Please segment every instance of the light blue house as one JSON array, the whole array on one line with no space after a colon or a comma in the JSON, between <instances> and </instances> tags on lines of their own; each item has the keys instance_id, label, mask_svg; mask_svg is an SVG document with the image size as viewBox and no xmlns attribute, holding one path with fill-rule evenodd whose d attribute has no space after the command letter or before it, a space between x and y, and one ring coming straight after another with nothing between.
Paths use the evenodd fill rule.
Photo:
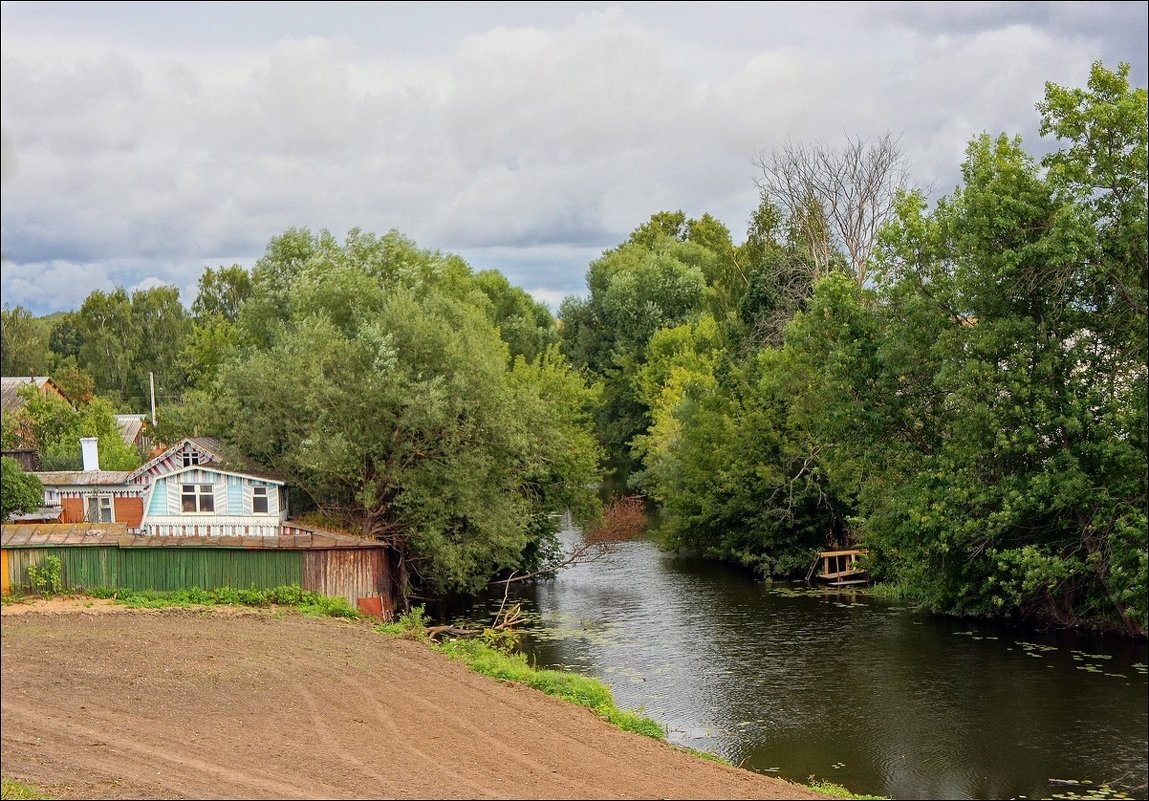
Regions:
<instances>
[{"instance_id":1,"label":"light blue house","mask_svg":"<svg viewBox=\"0 0 1149 801\"><path fill-rule=\"evenodd\" d=\"M147 534L166 536L218 537L223 536L279 536L288 514L287 498L284 482L269 477L231 471L211 464L184 467L171 472L151 476L151 484L145 500L142 527Z\"/></svg>"}]
</instances>

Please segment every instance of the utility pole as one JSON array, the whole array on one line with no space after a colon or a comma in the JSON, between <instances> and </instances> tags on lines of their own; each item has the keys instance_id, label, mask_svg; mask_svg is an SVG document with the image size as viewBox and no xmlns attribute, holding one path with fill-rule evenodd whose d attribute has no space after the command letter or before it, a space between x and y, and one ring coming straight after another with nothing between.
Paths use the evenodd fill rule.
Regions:
<instances>
[{"instance_id":1,"label":"utility pole","mask_svg":"<svg viewBox=\"0 0 1149 801\"><path fill-rule=\"evenodd\" d=\"M154 372L149 371L149 379L151 399L151 420L153 427L156 425L156 405L154 379Z\"/></svg>"}]
</instances>

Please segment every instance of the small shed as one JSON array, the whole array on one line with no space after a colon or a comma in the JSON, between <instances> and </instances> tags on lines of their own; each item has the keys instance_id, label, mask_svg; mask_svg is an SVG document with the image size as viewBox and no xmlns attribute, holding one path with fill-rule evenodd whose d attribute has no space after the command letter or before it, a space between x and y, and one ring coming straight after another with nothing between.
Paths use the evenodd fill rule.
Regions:
<instances>
[{"instance_id":1,"label":"small shed","mask_svg":"<svg viewBox=\"0 0 1149 801\"><path fill-rule=\"evenodd\" d=\"M380 542L329 532L297 528L288 529L291 533L274 537L179 537L132 534L123 523L77 523L73 524L4 524L0 529L3 593L32 586L26 570L53 555L61 559L61 589L73 591L100 588L170 591L195 588L210 590L224 587L265 589L292 584L324 595L342 597L362 612L379 614L393 610L395 593L385 546Z\"/></svg>"}]
</instances>

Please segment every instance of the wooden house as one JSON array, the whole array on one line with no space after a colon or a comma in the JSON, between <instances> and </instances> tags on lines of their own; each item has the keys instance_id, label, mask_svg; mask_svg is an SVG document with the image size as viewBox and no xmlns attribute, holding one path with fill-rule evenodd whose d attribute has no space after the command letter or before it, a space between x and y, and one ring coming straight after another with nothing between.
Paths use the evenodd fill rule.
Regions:
<instances>
[{"instance_id":1,"label":"wooden house","mask_svg":"<svg viewBox=\"0 0 1149 801\"><path fill-rule=\"evenodd\" d=\"M63 510L60 519L64 523L92 522L97 523L122 523L132 529L137 529L142 525L143 511L143 499L146 488L130 479L129 471L106 471L99 468L97 440L94 436L80 439L84 469L79 471L49 471L32 473L44 487L44 507L59 507Z\"/></svg>"},{"instance_id":2,"label":"wooden house","mask_svg":"<svg viewBox=\"0 0 1149 801\"><path fill-rule=\"evenodd\" d=\"M60 388L48 376L38 376L16 377L5 376L0 378L0 410L4 413L15 411L24 406L25 401L20 392L23 387L30 385L36 386L40 392L46 396L53 396L64 400L71 404L71 402Z\"/></svg>"},{"instance_id":3,"label":"wooden house","mask_svg":"<svg viewBox=\"0 0 1149 801\"><path fill-rule=\"evenodd\" d=\"M151 476L143 522L145 532L152 535L185 536L278 536L287 518L288 509L284 482L270 477L227 470L211 464L182 467L166 474Z\"/></svg>"}]
</instances>

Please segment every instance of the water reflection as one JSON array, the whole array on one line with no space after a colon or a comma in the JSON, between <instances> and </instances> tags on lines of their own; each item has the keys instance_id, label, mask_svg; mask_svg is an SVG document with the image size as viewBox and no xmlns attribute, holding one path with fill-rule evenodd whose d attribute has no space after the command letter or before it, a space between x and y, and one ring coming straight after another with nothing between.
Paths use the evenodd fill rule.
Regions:
<instances>
[{"instance_id":1,"label":"water reflection","mask_svg":"<svg viewBox=\"0 0 1149 801\"><path fill-rule=\"evenodd\" d=\"M978 798L1051 797L1053 778L1116 782L1145 799L1149 711L1145 644L1091 637L1033 633L925 615L860 594L810 593L801 585L764 585L722 566L674 558L647 541L626 543L607 559L569 569L553 582L524 590L523 598L538 616L524 647L539 666L565 668L596 676L610 684L620 707L641 710L667 727L670 741L720 755L742 766L802 782L812 777L895 798Z\"/></svg>"}]
</instances>

